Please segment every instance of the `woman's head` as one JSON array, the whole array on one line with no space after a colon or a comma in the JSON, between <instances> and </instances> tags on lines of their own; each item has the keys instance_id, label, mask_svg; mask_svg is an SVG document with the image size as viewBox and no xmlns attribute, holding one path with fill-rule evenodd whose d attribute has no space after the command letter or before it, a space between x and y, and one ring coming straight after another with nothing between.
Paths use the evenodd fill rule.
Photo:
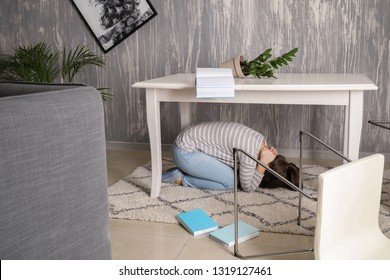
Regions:
<instances>
[{"instance_id":1,"label":"woman's head","mask_svg":"<svg viewBox=\"0 0 390 280\"><path fill-rule=\"evenodd\" d=\"M296 186L298 186L299 182L299 168L293 163L288 163L284 157L278 154L273 161L268 164L270 168L280 175L285 178ZM263 178L260 184L260 187L265 188L271 188L282 187L292 189L288 185L283 182L278 178L266 170Z\"/></svg>"}]
</instances>

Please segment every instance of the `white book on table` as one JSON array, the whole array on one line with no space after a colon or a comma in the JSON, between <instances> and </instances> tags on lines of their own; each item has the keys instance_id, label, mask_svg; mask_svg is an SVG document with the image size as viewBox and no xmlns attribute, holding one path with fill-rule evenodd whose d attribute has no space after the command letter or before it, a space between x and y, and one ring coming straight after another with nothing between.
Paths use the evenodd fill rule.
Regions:
<instances>
[{"instance_id":1,"label":"white book on table","mask_svg":"<svg viewBox=\"0 0 390 280\"><path fill-rule=\"evenodd\" d=\"M235 86L232 70L227 68L197 68L196 77L196 88L197 98L211 98L230 97L234 97L234 84Z\"/></svg>"}]
</instances>

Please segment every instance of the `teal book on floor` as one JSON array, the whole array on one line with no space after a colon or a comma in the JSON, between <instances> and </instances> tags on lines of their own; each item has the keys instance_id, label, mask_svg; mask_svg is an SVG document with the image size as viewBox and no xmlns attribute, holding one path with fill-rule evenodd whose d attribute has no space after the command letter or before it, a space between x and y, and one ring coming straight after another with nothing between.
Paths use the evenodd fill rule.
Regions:
<instances>
[{"instance_id":1,"label":"teal book on floor","mask_svg":"<svg viewBox=\"0 0 390 280\"><path fill-rule=\"evenodd\" d=\"M230 224L230 225L224 227L210 233L209 236L212 239L224 245L229 247L234 245L235 244L234 235L234 224ZM238 243L240 243L246 241L255 237L259 235L259 230L256 228L250 225L245 223L246 222L239 221L238 224Z\"/></svg>"},{"instance_id":2,"label":"teal book on floor","mask_svg":"<svg viewBox=\"0 0 390 280\"><path fill-rule=\"evenodd\" d=\"M200 208L197 209L177 214L177 218L180 223L194 236L196 236L202 234L211 232L218 229L218 224L211 218Z\"/></svg>"}]
</instances>

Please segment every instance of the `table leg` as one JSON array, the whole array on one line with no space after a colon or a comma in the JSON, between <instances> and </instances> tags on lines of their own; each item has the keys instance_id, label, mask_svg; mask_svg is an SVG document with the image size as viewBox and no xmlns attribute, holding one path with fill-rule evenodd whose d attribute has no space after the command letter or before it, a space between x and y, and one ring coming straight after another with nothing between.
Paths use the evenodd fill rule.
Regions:
<instances>
[{"instance_id":1,"label":"table leg","mask_svg":"<svg viewBox=\"0 0 390 280\"><path fill-rule=\"evenodd\" d=\"M179 104L180 113L181 119L181 130L182 130L190 125L190 103L186 102L182 102L180 103Z\"/></svg>"},{"instance_id":2,"label":"table leg","mask_svg":"<svg viewBox=\"0 0 390 280\"><path fill-rule=\"evenodd\" d=\"M160 104L156 98L157 93L158 89L146 89L147 120L149 133L151 154L152 172L152 183L150 195L152 197L158 197L160 193L161 186L162 166L161 138L160 113Z\"/></svg>"},{"instance_id":3,"label":"table leg","mask_svg":"<svg viewBox=\"0 0 390 280\"><path fill-rule=\"evenodd\" d=\"M346 108L345 113L345 118L344 141L344 155L345 155L352 160L357 160L359 157L359 152L361 135L363 119L363 91L351 91L349 97L349 104Z\"/></svg>"}]
</instances>

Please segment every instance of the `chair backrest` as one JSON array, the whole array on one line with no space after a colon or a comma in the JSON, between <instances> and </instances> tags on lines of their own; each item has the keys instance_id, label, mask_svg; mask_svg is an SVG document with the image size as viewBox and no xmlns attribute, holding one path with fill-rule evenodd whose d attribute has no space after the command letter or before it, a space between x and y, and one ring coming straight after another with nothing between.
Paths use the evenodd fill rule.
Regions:
<instances>
[{"instance_id":1,"label":"chair backrest","mask_svg":"<svg viewBox=\"0 0 390 280\"><path fill-rule=\"evenodd\" d=\"M314 253L316 259L353 259L358 257L359 244L366 241L362 239L365 234L370 235L376 234L380 231L378 222L384 162L384 155L376 154L334 168L319 175L319 181L316 230L315 229Z\"/></svg>"}]
</instances>

